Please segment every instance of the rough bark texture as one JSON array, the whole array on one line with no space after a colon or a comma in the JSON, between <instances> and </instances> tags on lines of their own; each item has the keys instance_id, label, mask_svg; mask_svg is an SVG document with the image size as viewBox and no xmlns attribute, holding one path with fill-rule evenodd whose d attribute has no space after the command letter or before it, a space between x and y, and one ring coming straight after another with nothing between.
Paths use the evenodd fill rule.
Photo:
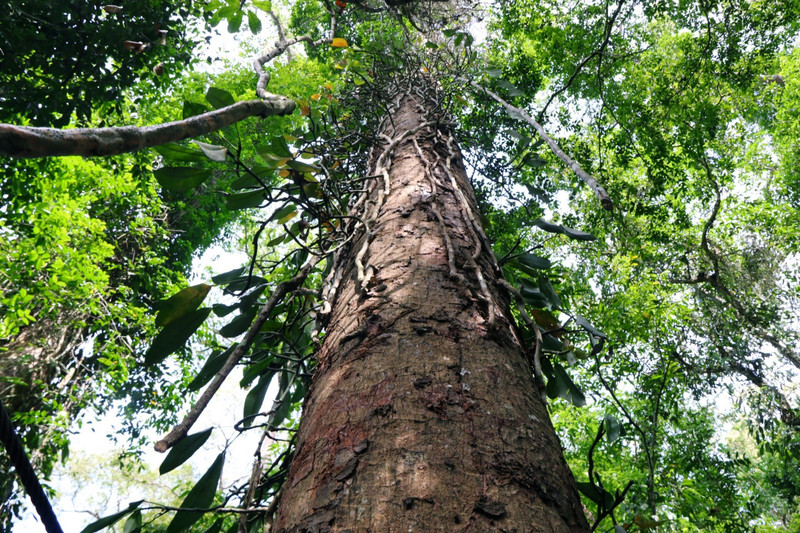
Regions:
<instances>
[{"instance_id":1,"label":"rough bark texture","mask_svg":"<svg viewBox=\"0 0 800 533\"><path fill-rule=\"evenodd\" d=\"M290 474L281 496L274 531L479 531L558 532L589 531L574 482L545 408L534 385L526 358L510 319L507 301L496 284L495 261L483 242L474 264L471 259L479 239L446 170L447 158L456 155L450 167L472 213L478 212L457 147L447 145L448 133L426 127L395 145L390 171L391 190L372 225L365 261L375 272L364 291L354 263L365 236L338 265L344 269L311 389L307 397ZM426 121L417 103L406 97L385 133L395 139ZM370 197L376 202L383 183L376 179ZM479 270L486 282L483 289L478 278ZM443 229L451 240L452 258ZM489 313L493 306L496 316L493 324Z\"/></svg>"}]
</instances>

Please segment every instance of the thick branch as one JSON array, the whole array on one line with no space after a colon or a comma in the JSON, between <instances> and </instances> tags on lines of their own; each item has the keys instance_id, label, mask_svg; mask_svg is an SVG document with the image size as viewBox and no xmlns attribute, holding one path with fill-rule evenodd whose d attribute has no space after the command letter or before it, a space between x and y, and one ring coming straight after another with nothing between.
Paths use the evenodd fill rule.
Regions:
<instances>
[{"instance_id":1,"label":"thick branch","mask_svg":"<svg viewBox=\"0 0 800 533\"><path fill-rule=\"evenodd\" d=\"M17 126L0 123L0 156L30 158L75 155L87 157L117 155L167 143L200 136L216 131L253 116L287 115L294 111L296 102L283 96L271 95L268 99L239 102L220 109L182 120L159 125L140 127L130 126L110 128L99 128L59 129Z\"/></svg>"},{"instance_id":2,"label":"thick branch","mask_svg":"<svg viewBox=\"0 0 800 533\"><path fill-rule=\"evenodd\" d=\"M276 305L281 302L284 296L290 292L300 287L319 260L317 257L312 257L300 271L299 273L289 280L278 284L273 293L263 307L241 341L233 351L207 388L198 399L183 420L178 424L161 440L155 444L156 451L164 452L185 437L200 415L233 369L247 352L252 345L264 322L268 319Z\"/></svg>"},{"instance_id":3,"label":"thick branch","mask_svg":"<svg viewBox=\"0 0 800 533\"><path fill-rule=\"evenodd\" d=\"M575 174L591 188L600 201L603 208L609 211L613 209L613 202L604 187L592 176L581 168L579 164L562 150L558 145L544 130L540 124L521 109L510 104L493 92L472 81L464 80L469 82L475 88L484 92L493 98L504 107L507 111L513 115L517 115L534 128L555 155L571 168Z\"/></svg>"}]
</instances>

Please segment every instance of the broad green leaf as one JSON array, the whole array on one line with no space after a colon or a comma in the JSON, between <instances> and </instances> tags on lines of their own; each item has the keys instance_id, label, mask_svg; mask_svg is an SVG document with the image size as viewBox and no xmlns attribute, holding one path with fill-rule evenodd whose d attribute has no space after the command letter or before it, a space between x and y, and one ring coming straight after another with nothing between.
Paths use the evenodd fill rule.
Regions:
<instances>
[{"instance_id":1,"label":"broad green leaf","mask_svg":"<svg viewBox=\"0 0 800 533\"><path fill-rule=\"evenodd\" d=\"M510 96L519 96L524 94L522 91L509 82L501 78L496 79L496 84L503 88L507 90Z\"/></svg>"},{"instance_id":2,"label":"broad green leaf","mask_svg":"<svg viewBox=\"0 0 800 533\"><path fill-rule=\"evenodd\" d=\"M311 164L296 160L291 160L286 163L291 168L303 172L315 173L320 171L321 168L312 164Z\"/></svg>"},{"instance_id":3,"label":"broad green leaf","mask_svg":"<svg viewBox=\"0 0 800 533\"><path fill-rule=\"evenodd\" d=\"M598 505L604 506L602 508L608 509L613 505L614 497L606 490L595 486L588 482L576 482L577 486L580 492L582 493L593 502Z\"/></svg>"},{"instance_id":4,"label":"broad green leaf","mask_svg":"<svg viewBox=\"0 0 800 533\"><path fill-rule=\"evenodd\" d=\"M272 2L268 0L253 0L253 5L258 8L264 11L268 12L272 10Z\"/></svg>"},{"instance_id":5,"label":"broad green leaf","mask_svg":"<svg viewBox=\"0 0 800 533\"><path fill-rule=\"evenodd\" d=\"M138 508L145 500L138 500L140 501L131 502L125 510L119 512L100 519L93 523L86 526L80 533L93 533L101 530L114 524L130 513Z\"/></svg>"},{"instance_id":6,"label":"broad green leaf","mask_svg":"<svg viewBox=\"0 0 800 533\"><path fill-rule=\"evenodd\" d=\"M250 417L260 412L265 396L275 371L271 371L261 376L258 382L248 393L245 399L243 411L243 418L247 419L243 423L243 427L250 427L253 421Z\"/></svg>"},{"instance_id":7,"label":"broad green leaf","mask_svg":"<svg viewBox=\"0 0 800 533\"><path fill-rule=\"evenodd\" d=\"M186 193L207 180L213 173L212 169L185 167L162 167L153 172L159 184L164 188L175 192Z\"/></svg>"},{"instance_id":8,"label":"broad green leaf","mask_svg":"<svg viewBox=\"0 0 800 533\"><path fill-rule=\"evenodd\" d=\"M205 320L211 312L211 308L200 308L166 325L154 340L150 348L145 355L145 365L149 366L160 363L168 356L184 346L186 342Z\"/></svg>"},{"instance_id":9,"label":"broad green leaf","mask_svg":"<svg viewBox=\"0 0 800 533\"><path fill-rule=\"evenodd\" d=\"M293 203L288 203L288 204L279 209L270 217L270 221L283 219L292 213L296 213L297 208Z\"/></svg>"},{"instance_id":10,"label":"broad green leaf","mask_svg":"<svg viewBox=\"0 0 800 533\"><path fill-rule=\"evenodd\" d=\"M597 237L591 234L578 230L566 227L563 227L563 231L565 235L575 240L586 241L592 241L597 239Z\"/></svg>"},{"instance_id":11,"label":"broad green leaf","mask_svg":"<svg viewBox=\"0 0 800 533\"><path fill-rule=\"evenodd\" d=\"M598 337L605 339L609 338L602 332L598 330L593 326L583 317L579 315L577 315L574 317L577 324L593 336Z\"/></svg>"},{"instance_id":12,"label":"broad green leaf","mask_svg":"<svg viewBox=\"0 0 800 533\"><path fill-rule=\"evenodd\" d=\"M608 442L612 443L618 439L620 435L620 424L617 418L611 415L605 415L604 420L606 434Z\"/></svg>"},{"instance_id":13,"label":"broad green leaf","mask_svg":"<svg viewBox=\"0 0 800 533\"><path fill-rule=\"evenodd\" d=\"M227 153L227 149L223 146L219 146L196 141L195 143L202 151L205 156L212 161L223 162L226 160Z\"/></svg>"},{"instance_id":14,"label":"broad green leaf","mask_svg":"<svg viewBox=\"0 0 800 533\"><path fill-rule=\"evenodd\" d=\"M258 276L251 276L243 275L237 279L230 281L228 287L227 285L226 290L231 292L240 291L247 287L266 282L265 278Z\"/></svg>"},{"instance_id":15,"label":"broad green leaf","mask_svg":"<svg viewBox=\"0 0 800 533\"><path fill-rule=\"evenodd\" d=\"M159 473L162 475L177 468L191 457L207 440L211 434L213 428L209 428L205 430L185 437L172 447L167 455L159 467Z\"/></svg>"},{"instance_id":16,"label":"broad green leaf","mask_svg":"<svg viewBox=\"0 0 800 533\"><path fill-rule=\"evenodd\" d=\"M544 230L552 233L563 234L574 240L588 241L595 240L596 237L588 233L577 230L560 225L548 222L540 218L534 221L533 224Z\"/></svg>"},{"instance_id":17,"label":"broad green leaf","mask_svg":"<svg viewBox=\"0 0 800 533\"><path fill-rule=\"evenodd\" d=\"M203 533L219 533L221 530L222 526L224 522L224 518L218 518L214 523L202 532ZM238 528L238 525L235 526Z\"/></svg>"},{"instance_id":18,"label":"broad green leaf","mask_svg":"<svg viewBox=\"0 0 800 533\"><path fill-rule=\"evenodd\" d=\"M234 98L228 91L214 87L209 87L206 93L206 100L216 109L223 108L234 104L235 102Z\"/></svg>"},{"instance_id":19,"label":"broad green leaf","mask_svg":"<svg viewBox=\"0 0 800 533\"><path fill-rule=\"evenodd\" d=\"M244 13L240 10L235 13L232 17L228 18L228 22L227 29L229 33L235 33L239 31L243 18Z\"/></svg>"},{"instance_id":20,"label":"broad green leaf","mask_svg":"<svg viewBox=\"0 0 800 533\"><path fill-rule=\"evenodd\" d=\"M256 178L249 174L245 174L233 181L230 186L233 190L249 189L256 188L261 188L262 186Z\"/></svg>"},{"instance_id":21,"label":"broad green leaf","mask_svg":"<svg viewBox=\"0 0 800 533\"><path fill-rule=\"evenodd\" d=\"M156 327L162 327L191 312L198 308L204 300L212 286L205 284L200 284L188 287L180 291L169 298L161 305L155 321Z\"/></svg>"},{"instance_id":22,"label":"broad green leaf","mask_svg":"<svg viewBox=\"0 0 800 533\"><path fill-rule=\"evenodd\" d=\"M250 31L255 35L259 33L262 28L262 24L258 16L255 12L248 10L248 23Z\"/></svg>"},{"instance_id":23,"label":"broad green leaf","mask_svg":"<svg viewBox=\"0 0 800 533\"><path fill-rule=\"evenodd\" d=\"M141 531L142 523L142 516L141 511L137 509L137 510L132 513L126 521L123 528L123 533L138 533Z\"/></svg>"},{"instance_id":24,"label":"broad green leaf","mask_svg":"<svg viewBox=\"0 0 800 533\"><path fill-rule=\"evenodd\" d=\"M264 190L257 190L242 193L232 194L226 200L226 208L230 210L238 210L258 207L266 200Z\"/></svg>"},{"instance_id":25,"label":"broad green leaf","mask_svg":"<svg viewBox=\"0 0 800 533\"><path fill-rule=\"evenodd\" d=\"M183 108L182 117L184 119L203 114L211 110L204 104L185 100L183 104Z\"/></svg>"},{"instance_id":26,"label":"broad green leaf","mask_svg":"<svg viewBox=\"0 0 800 533\"><path fill-rule=\"evenodd\" d=\"M549 232L559 234L563 234L563 227L559 225L552 223L546 221L540 218L534 220L533 224L543 230Z\"/></svg>"},{"instance_id":27,"label":"broad green leaf","mask_svg":"<svg viewBox=\"0 0 800 533\"><path fill-rule=\"evenodd\" d=\"M214 462L208 470L190 491L180 506L183 509L200 509L209 508L213 503L223 466L224 460L224 452L219 454ZM189 531L191 526L201 519L204 513L192 511L178 511L173 519L170 523L167 529L167 533L178 533Z\"/></svg>"},{"instance_id":28,"label":"broad green leaf","mask_svg":"<svg viewBox=\"0 0 800 533\"><path fill-rule=\"evenodd\" d=\"M493 78L497 78L501 76L503 72L502 69L496 68L487 68L486 72L488 76Z\"/></svg>"},{"instance_id":29,"label":"broad green leaf","mask_svg":"<svg viewBox=\"0 0 800 533\"><path fill-rule=\"evenodd\" d=\"M182 161L201 162L206 160L206 158L202 152L194 148L176 143L168 143L154 147L154 150L166 159L177 161Z\"/></svg>"},{"instance_id":30,"label":"broad green leaf","mask_svg":"<svg viewBox=\"0 0 800 533\"><path fill-rule=\"evenodd\" d=\"M517 262L529 268L543 270L551 268L552 263L546 258L529 253L525 253L515 258Z\"/></svg>"},{"instance_id":31,"label":"broad green leaf","mask_svg":"<svg viewBox=\"0 0 800 533\"><path fill-rule=\"evenodd\" d=\"M563 366L558 363L553 364L556 377L560 384L559 389L563 393L558 395L572 402L575 406L580 407L584 406L587 403L585 397L581 390L576 386L567 373ZM566 391L563 390L565 386Z\"/></svg>"},{"instance_id":32,"label":"broad green leaf","mask_svg":"<svg viewBox=\"0 0 800 533\"><path fill-rule=\"evenodd\" d=\"M548 164L547 160L542 159L535 154L528 154L523 160L524 164L534 168L542 168Z\"/></svg>"},{"instance_id":33,"label":"broad green leaf","mask_svg":"<svg viewBox=\"0 0 800 533\"><path fill-rule=\"evenodd\" d=\"M227 338L235 337L245 332L249 327L255 317L257 310L253 308L251 308L237 315L234 319L219 330L219 334Z\"/></svg>"},{"instance_id":34,"label":"broad green leaf","mask_svg":"<svg viewBox=\"0 0 800 533\"><path fill-rule=\"evenodd\" d=\"M273 247L278 245L285 241L288 238L290 241L291 239L287 234L282 234L272 239L267 243L267 247Z\"/></svg>"},{"instance_id":35,"label":"broad green leaf","mask_svg":"<svg viewBox=\"0 0 800 533\"><path fill-rule=\"evenodd\" d=\"M224 365L231 352L239 345L235 343L224 351L217 351L212 353L209 357L206 362L197 375L187 387L191 391L197 391L210 381Z\"/></svg>"},{"instance_id":36,"label":"broad green leaf","mask_svg":"<svg viewBox=\"0 0 800 533\"><path fill-rule=\"evenodd\" d=\"M544 276L539 276L539 289L547 300L548 304L548 309L559 309L561 306L561 302L560 298L556 292L548 278Z\"/></svg>"},{"instance_id":37,"label":"broad green leaf","mask_svg":"<svg viewBox=\"0 0 800 533\"><path fill-rule=\"evenodd\" d=\"M288 159L292 158L292 154L284 136L276 136L271 138L269 143L262 144L256 147L256 151L262 158L269 159Z\"/></svg>"},{"instance_id":38,"label":"broad green leaf","mask_svg":"<svg viewBox=\"0 0 800 533\"><path fill-rule=\"evenodd\" d=\"M220 274L215 275L211 278L212 282L218 285L223 285L239 278L245 271L247 267L240 267Z\"/></svg>"},{"instance_id":39,"label":"broad green leaf","mask_svg":"<svg viewBox=\"0 0 800 533\"><path fill-rule=\"evenodd\" d=\"M238 303L229 305L219 304L213 304L212 309L215 315L221 318L226 316L240 307Z\"/></svg>"}]
</instances>

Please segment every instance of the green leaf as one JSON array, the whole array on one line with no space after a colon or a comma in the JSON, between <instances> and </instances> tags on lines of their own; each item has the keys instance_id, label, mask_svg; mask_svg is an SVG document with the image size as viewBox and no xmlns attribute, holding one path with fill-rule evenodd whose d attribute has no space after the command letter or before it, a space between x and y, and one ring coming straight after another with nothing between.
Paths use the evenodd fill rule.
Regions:
<instances>
[{"instance_id":1,"label":"green leaf","mask_svg":"<svg viewBox=\"0 0 800 533\"><path fill-rule=\"evenodd\" d=\"M218 518L214 523L201 533L220 533L221 529L224 522L224 518ZM233 525L238 528L238 524Z\"/></svg>"},{"instance_id":2,"label":"green leaf","mask_svg":"<svg viewBox=\"0 0 800 533\"><path fill-rule=\"evenodd\" d=\"M545 160L539 157L535 154L529 154L523 158L523 164L527 165L534 168L540 168L546 166L548 162Z\"/></svg>"},{"instance_id":3,"label":"green leaf","mask_svg":"<svg viewBox=\"0 0 800 533\"><path fill-rule=\"evenodd\" d=\"M228 91L214 87L209 87L206 94L207 101L216 109L223 108L234 104L235 102L233 96Z\"/></svg>"},{"instance_id":4,"label":"green leaf","mask_svg":"<svg viewBox=\"0 0 800 533\"><path fill-rule=\"evenodd\" d=\"M145 365L149 366L160 363L168 356L184 346L187 341L207 318L211 311L211 308L200 308L166 325L154 340L150 348L145 355Z\"/></svg>"},{"instance_id":5,"label":"green leaf","mask_svg":"<svg viewBox=\"0 0 800 533\"><path fill-rule=\"evenodd\" d=\"M522 91L509 82L501 78L496 79L496 84L503 88L507 90L510 96L519 96L524 94Z\"/></svg>"},{"instance_id":6,"label":"green leaf","mask_svg":"<svg viewBox=\"0 0 800 533\"><path fill-rule=\"evenodd\" d=\"M176 192L185 193L206 181L212 174L214 170L210 169L187 167L162 167L153 172L158 182L163 188Z\"/></svg>"},{"instance_id":7,"label":"green leaf","mask_svg":"<svg viewBox=\"0 0 800 533\"><path fill-rule=\"evenodd\" d=\"M292 153L284 137L282 136L277 136L271 138L269 143L262 144L256 147L256 150L259 155L266 160L282 160L292 158Z\"/></svg>"},{"instance_id":8,"label":"green leaf","mask_svg":"<svg viewBox=\"0 0 800 533\"><path fill-rule=\"evenodd\" d=\"M86 526L80 533L94 533L114 524L139 507L145 500L138 500L140 501L131 502L125 510L119 512L100 519L93 523Z\"/></svg>"},{"instance_id":9,"label":"green leaf","mask_svg":"<svg viewBox=\"0 0 800 533\"><path fill-rule=\"evenodd\" d=\"M492 67L487 69L486 72L489 77L496 78L502 76L502 69Z\"/></svg>"},{"instance_id":10,"label":"green leaf","mask_svg":"<svg viewBox=\"0 0 800 533\"><path fill-rule=\"evenodd\" d=\"M209 428L204 431L189 435L185 437L173 446L159 467L159 473L162 475L177 468L192 456L207 440L211 434L213 428Z\"/></svg>"},{"instance_id":11,"label":"green leaf","mask_svg":"<svg viewBox=\"0 0 800 533\"><path fill-rule=\"evenodd\" d=\"M158 327L162 327L191 312L198 308L202 303L210 290L212 286L205 284L200 284L188 287L180 291L169 298L162 304L156 317L155 324Z\"/></svg>"},{"instance_id":12,"label":"green leaf","mask_svg":"<svg viewBox=\"0 0 800 533\"><path fill-rule=\"evenodd\" d=\"M201 162L207 160L202 152L191 147L172 142L154 147L154 150L166 159L178 161L182 161Z\"/></svg>"},{"instance_id":13,"label":"green leaf","mask_svg":"<svg viewBox=\"0 0 800 533\"><path fill-rule=\"evenodd\" d=\"M559 225L548 222L540 218L537 219L532 222L536 226L545 231L558 234L563 234L563 227Z\"/></svg>"},{"instance_id":14,"label":"green leaf","mask_svg":"<svg viewBox=\"0 0 800 533\"><path fill-rule=\"evenodd\" d=\"M576 386L567 373L563 366L556 362L553 366L554 366L555 375L560 384L559 390L562 392L559 396L572 402L575 406L580 407L584 406L587 403L585 397L581 390Z\"/></svg>"},{"instance_id":15,"label":"green leaf","mask_svg":"<svg viewBox=\"0 0 800 533\"><path fill-rule=\"evenodd\" d=\"M187 387L191 391L197 391L210 381L224 365L231 352L239 345L235 343L224 351L216 351L211 354L197 375Z\"/></svg>"},{"instance_id":16,"label":"green leaf","mask_svg":"<svg viewBox=\"0 0 800 533\"><path fill-rule=\"evenodd\" d=\"M597 239L597 237L591 234L578 230L570 228L563 227L563 233L572 239L583 241L592 241Z\"/></svg>"},{"instance_id":17,"label":"green leaf","mask_svg":"<svg viewBox=\"0 0 800 533\"><path fill-rule=\"evenodd\" d=\"M229 33L235 33L239 31L243 18L243 11L237 11L232 17L228 18L228 22L227 29Z\"/></svg>"},{"instance_id":18,"label":"green leaf","mask_svg":"<svg viewBox=\"0 0 800 533\"><path fill-rule=\"evenodd\" d=\"M297 209L295 205L289 202L288 204L279 209L270 217L269 221L277 220L281 220L285 218L293 213L296 213Z\"/></svg>"},{"instance_id":19,"label":"green leaf","mask_svg":"<svg viewBox=\"0 0 800 533\"><path fill-rule=\"evenodd\" d=\"M136 510L126 521L123 529L123 533L138 533L141 531L142 521L142 515L140 510Z\"/></svg>"},{"instance_id":20,"label":"green leaf","mask_svg":"<svg viewBox=\"0 0 800 533\"><path fill-rule=\"evenodd\" d=\"M259 190L240 193L230 195L226 200L226 208L229 210L238 210L258 207L266 200L264 191L259 189Z\"/></svg>"},{"instance_id":21,"label":"green leaf","mask_svg":"<svg viewBox=\"0 0 800 533\"><path fill-rule=\"evenodd\" d=\"M253 0L253 5L258 8L264 11L268 12L272 10L272 5L271 1L267 0Z\"/></svg>"},{"instance_id":22,"label":"green leaf","mask_svg":"<svg viewBox=\"0 0 800 533\"><path fill-rule=\"evenodd\" d=\"M233 181L230 185L231 189L236 190L257 188L261 188L262 186L256 178L249 174L245 174Z\"/></svg>"},{"instance_id":23,"label":"green leaf","mask_svg":"<svg viewBox=\"0 0 800 533\"><path fill-rule=\"evenodd\" d=\"M214 462L208 470L191 490L181 504L181 509L187 509L208 508L212 505L222 471L224 460L224 452L219 454ZM170 523L167 529L167 533L179 533L188 531L191 526L201 519L204 513L193 511L178 511L173 519Z\"/></svg>"},{"instance_id":24,"label":"green leaf","mask_svg":"<svg viewBox=\"0 0 800 533\"><path fill-rule=\"evenodd\" d=\"M614 416L610 415L605 415L604 420L606 435L608 443L612 443L618 439L620 435L620 423Z\"/></svg>"},{"instance_id":25,"label":"green leaf","mask_svg":"<svg viewBox=\"0 0 800 533\"><path fill-rule=\"evenodd\" d=\"M239 278L245 271L247 267L239 267L224 273L218 274L212 277L211 279L213 283L219 285L223 285Z\"/></svg>"},{"instance_id":26,"label":"green leaf","mask_svg":"<svg viewBox=\"0 0 800 533\"><path fill-rule=\"evenodd\" d=\"M259 33L262 28L262 24L258 16L255 12L248 10L248 23L250 30L254 35Z\"/></svg>"},{"instance_id":27,"label":"green leaf","mask_svg":"<svg viewBox=\"0 0 800 533\"><path fill-rule=\"evenodd\" d=\"M596 237L588 233L587 233L560 225L548 222L540 218L533 221L533 224L545 231L558 234L563 234L574 240L588 241L595 240Z\"/></svg>"},{"instance_id":28,"label":"green leaf","mask_svg":"<svg viewBox=\"0 0 800 533\"><path fill-rule=\"evenodd\" d=\"M219 330L219 334L227 338L235 337L245 332L249 327L256 315L258 309L252 308L239 314L234 319Z\"/></svg>"},{"instance_id":29,"label":"green leaf","mask_svg":"<svg viewBox=\"0 0 800 533\"><path fill-rule=\"evenodd\" d=\"M580 492L582 493L594 503L601 506L605 509L610 509L614 501L614 497L606 490L595 486L588 482L576 482L577 486Z\"/></svg>"},{"instance_id":30,"label":"green leaf","mask_svg":"<svg viewBox=\"0 0 800 533\"><path fill-rule=\"evenodd\" d=\"M557 309L561 307L561 302L560 298L556 292L548 278L544 276L539 276L539 289L546 299L548 303L548 309Z\"/></svg>"},{"instance_id":31,"label":"green leaf","mask_svg":"<svg viewBox=\"0 0 800 533\"><path fill-rule=\"evenodd\" d=\"M182 118L185 119L205 113L211 110L204 104L185 100L183 106Z\"/></svg>"},{"instance_id":32,"label":"green leaf","mask_svg":"<svg viewBox=\"0 0 800 533\"><path fill-rule=\"evenodd\" d=\"M270 371L260 377L258 382L248 393L245 399L243 411L243 416L246 420L242 423L244 427L250 427L253 421L250 417L260 412L263 401L275 371Z\"/></svg>"},{"instance_id":33,"label":"green leaf","mask_svg":"<svg viewBox=\"0 0 800 533\"><path fill-rule=\"evenodd\" d=\"M222 146L214 145L196 141L195 143L202 151L205 156L212 161L223 162L226 160L227 153L228 153L226 148Z\"/></svg>"},{"instance_id":34,"label":"green leaf","mask_svg":"<svg viewBox=\"0 0 800 533\"><path fill-rule=\"evenodd\" d=\"M552 267L552 263L546 258L529 253L525 253L516 257L508 264L527 274L533 276L538 276L541 270L545 270Z\"/></svg>"},{"instance_id":35,"label":"green leaf","mask_svg":"<svg viewBox=\"0 0 800 533\"><path fill-rule=\"evenodd\" d=\"M576 323L586 331L592 335L599 338L608 339L608 337L602 332L598 330L594 327L583 317L577 314L574 318L575 318Z\"/></svg>"},{"instance_id":36,"label":"green leaf","mask_svg":"<svg viewBox=\"0 0 800 533\"><path fill-rule=\"evenodd\" d=\"M291 168L303 172L315 173L321 171L321 168L317 166L297 160L291 160L286 163Z\"/></svg>"}]
</instances>

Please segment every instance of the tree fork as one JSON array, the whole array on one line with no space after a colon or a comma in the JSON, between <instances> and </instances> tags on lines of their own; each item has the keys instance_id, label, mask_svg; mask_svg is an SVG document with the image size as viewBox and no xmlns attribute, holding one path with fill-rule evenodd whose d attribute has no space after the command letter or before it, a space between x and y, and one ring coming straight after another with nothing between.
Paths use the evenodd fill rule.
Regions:
<instances>
[{"instance_id":1,"label":"tree fork","mask_svg":"<svg viewBox=\"0 0 800 533\"><path fill-rule=\"evenodd\" d=\"M378 179L362 209L378 213L367 234L362 233L341 256L336 268L343 269L313 382L306 399L290 474L282 490L273 531L420 531L433 530L589 532L572 475L563 458L559 442L535 385L509 311L509 303L499 284L491 250L479 243L480 223L468 217L478 209L460 155L449 131L439 121L395 143L388 163L389 193ZM406 95L382 133L394 140L436 117L430 102ZM356 271L355 257L367 240L367 253L361 256L373 273L364 287Z\"/></svg>"}]
</instances>

